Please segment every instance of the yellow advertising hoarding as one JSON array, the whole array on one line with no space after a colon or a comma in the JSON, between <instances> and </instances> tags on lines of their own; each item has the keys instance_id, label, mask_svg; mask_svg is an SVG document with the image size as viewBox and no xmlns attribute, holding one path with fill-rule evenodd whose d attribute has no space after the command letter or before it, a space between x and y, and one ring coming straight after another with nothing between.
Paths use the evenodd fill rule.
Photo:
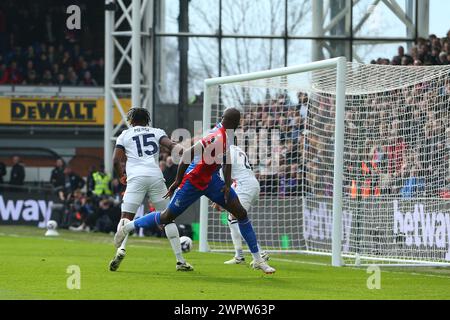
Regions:
<instances>
[{"instance_id":1,"label":"yellow advertising hoarding","mask_svg":"<svg viewBox=\"0 0 450 320\"><path fill-rule=\"evenodd\" d=\"M0 98L0 125L73 125L100 126L104 125L104 99L91 99L51 98ZM125 113L131 108L131 99L120 99L120 101ZM118 124L122 118L117 108L114 108L114 123Z\"/></svg>"}]
</instances>

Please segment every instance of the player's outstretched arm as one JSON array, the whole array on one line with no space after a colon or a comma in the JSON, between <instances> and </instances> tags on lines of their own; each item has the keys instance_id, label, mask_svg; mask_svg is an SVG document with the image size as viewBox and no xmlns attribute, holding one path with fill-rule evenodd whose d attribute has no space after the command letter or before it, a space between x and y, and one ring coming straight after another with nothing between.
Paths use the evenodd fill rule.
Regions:
<instances>
[{"instance_id":1,"label":"player's outstretched arm","mask_svg":"<svg viewBox=\"0 0 450 320\"><path fill-rule=\"evenodd\" d=\"M184 175L186 171L193 159L197 156L202 156L203 150L203 145L199 142L193 146L183 152L178 168L176 177L174 183L169 187L168 192L165 196L165 198L172 196L175 191L181 183Z\"/></svg>"},{"instance_id":2,"label":"player's outstretched arm","mask_svg":"<svg viewBox=\"0 0 450 320\"><path fill-rule=\"evenodd\" d=\"M166 136L165 136L161 138L160 143L161 146L167 148L171 154L174 160L175 160L182 156L182 155L184 151L183 147L179 144L176 143L170 139Z\"/></svg>"},{"instance_id":3,"label":"player's outstretched arm","mask_svg":"<svg viewBox=\"0 0 450 320\"><path fill-rule=\"evenodd\" d=\"M120 147L116 147L114 150L113 159L113 163L115 172L121 183L125 185L126 183L126 176L122 167L122 164L126 162L127 159L126 156L124 149Z\"/></svg>"}]
</instances>

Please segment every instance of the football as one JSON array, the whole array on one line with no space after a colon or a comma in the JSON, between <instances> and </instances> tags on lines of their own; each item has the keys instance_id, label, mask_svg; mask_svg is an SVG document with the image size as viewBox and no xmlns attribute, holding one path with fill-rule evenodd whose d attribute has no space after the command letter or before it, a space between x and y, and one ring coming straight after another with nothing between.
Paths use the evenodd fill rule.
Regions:
<instances>
[{"instance_id":1,"label":"football","mask_svg":"<svg viewBox=\"0 0 450 320\"><path fill-rule=\"evenodd\" d=\"M57 222L53 220L49 220L47 223L47 230L45 234L45 236L59 236L59 234L57 230L56 230L58 226Z\"/></svg>"},{"instance_id":2,"label":"football","mask_svg":"<svg viewBox=\"0 0 450 320\"><path fill-rule=\"evenodd\" d=\"M49 220L47 224L47 229L49 230L53 230L57 229L57 222L54 220Z\"/></svg>"},{"instance_id":3,"label":"football","mask_svg":"<svg viewBox=\"0 0 450 320\"><path fill-rule=\"evenodd\" d=\"M180 236L180 241L182 252L185 253L190 252L192 248L193 243L191 238L190 238L186 236L182 236L181 238Z\"/></svg>"}]
</instances>

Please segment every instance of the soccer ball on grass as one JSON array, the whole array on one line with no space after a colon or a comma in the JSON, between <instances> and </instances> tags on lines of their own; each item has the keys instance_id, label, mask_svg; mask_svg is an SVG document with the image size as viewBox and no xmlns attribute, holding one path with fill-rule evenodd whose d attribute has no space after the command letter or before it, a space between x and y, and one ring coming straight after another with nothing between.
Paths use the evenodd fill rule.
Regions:
<instances>
[{"instance_id":1,"label":"soccer ball on grass","mask_svg":"<svg viewBox=\"0 0 450 320\"><path fill-rule=\"evenodd\" d=\"M58 236L59 234L57 230L57 222L53 220L49 220L47 223L47 230L45 234L45 236Z\"/></svg>"},{"instance_id":2,"label":"soccer ball on grass","mask_svg":"<svg viewBox=\"0 0 450 320\"><path fill-rule=\"evenodd\" d=\"M182 236L181 238L180 236L180 240L181 248L183 253L187 253L191 251L193 244L192 239L186 236Z\"/></svg>"}]
</instances>

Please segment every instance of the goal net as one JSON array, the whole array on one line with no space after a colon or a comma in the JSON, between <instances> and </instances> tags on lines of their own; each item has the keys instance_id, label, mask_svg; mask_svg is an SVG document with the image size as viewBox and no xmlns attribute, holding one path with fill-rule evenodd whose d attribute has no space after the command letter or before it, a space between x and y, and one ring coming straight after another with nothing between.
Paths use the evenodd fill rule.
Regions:
<instances>
[{"instance_id":1,"label":"goal net","mask_svg":"<svg viewBox=\"0 0 450 320\"><path fill-rule=\"evenodd\" d=\"M294 72L294 68L279 69L255 74L215 79L205 86L204 129L220 121L223 111L228 107L239 107L242 112L242 125L237 134L239 146L246 151L251 165L260 183L261 191L259 199L248 213L261 246L269 251L320 254L338 254L344 263L360 265L378 263L405 265L409 264L450 265L450 123L450 67L400 67L347 63L345 70L345 112L341 112L342 120L337 122L339 111L336 107L340 95L336 90L338 72L337 64L326 61L303 66L300 72ZM227 221L227 213L214 211L203 198L201 218L201 243L203 248L219 251L232 251L233 247ZM333 215L339 217L339 224L333 224ZM343 140L334 133L342 132Z\"/></svg>"}]
</instances>

